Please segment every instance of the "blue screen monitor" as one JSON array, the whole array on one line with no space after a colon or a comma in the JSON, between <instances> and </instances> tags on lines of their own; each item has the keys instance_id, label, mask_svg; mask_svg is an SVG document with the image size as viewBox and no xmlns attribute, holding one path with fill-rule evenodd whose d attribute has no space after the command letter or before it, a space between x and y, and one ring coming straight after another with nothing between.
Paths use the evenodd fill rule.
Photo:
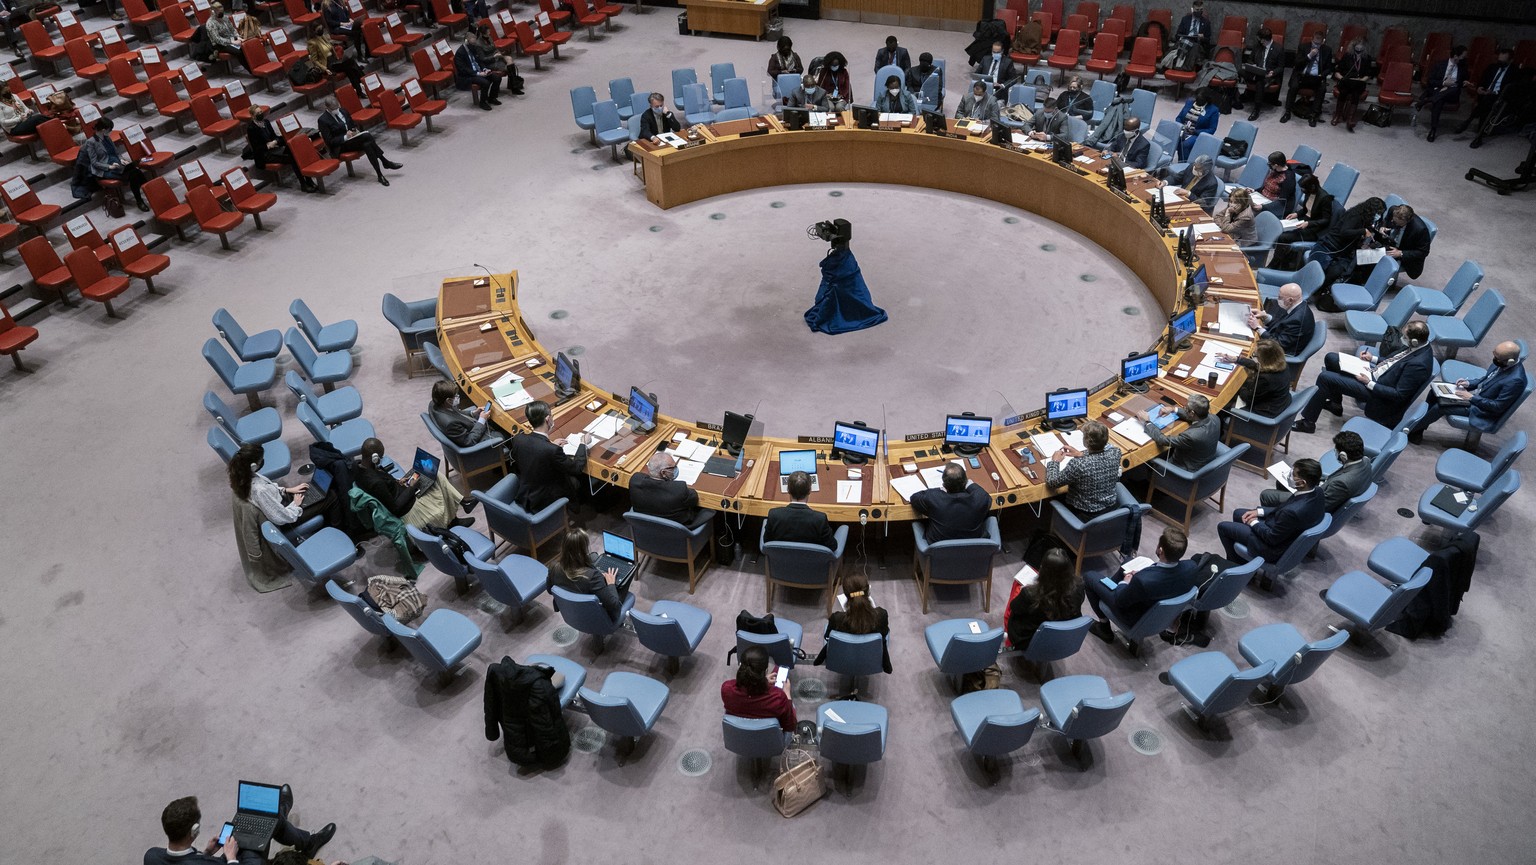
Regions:
<instances>
[{"instance_id":1,"label":"blue screen monitor","mask_svg":"<svg viewBox=\"0 0 1536 865\"><path fill-rule=\"evenodd\" d=\"M1073 420L1088 416L1088 389L1082 389L1052 392L1047 395L1047 419L1052 422Z\"/></svg>"},{"instance_id":2,"label":"blue screen monitor","mask_svg":"<svg viewBox=\"0 0 1536 865\"><path fill-rule=\"evenodd\" d=\"M1157 377L1159 355L1153 352L1131 356L1122 360L1122 379L1126 385L1132 384Z\"/></svg>"},{"instance_id":3,"label":"blue screen monitor","mask_svg":"<svg viewBox=\"0 0 1536 865\"><path fill-rule=\"evenodd\" d=\"M958 415L947 415L945 427L945 443L951 445L968 445L984 447L990 443L993 422L992 418Z\"/></svg>"},{"instance_id":4,"label":"blue screen monitor","mask_svg":"<svg viewBox=\"0 0 1536 865\"><path fill-rule=\"evenodd\" d=\"M655 404L636 387L632 387L629 396L629 413L637 422L641 429L648 430L654 428L657 408Z\"/></svg>"},{"instance_id":5,"label":"blue screen monitor","mask_svg":"<svg viewBox=\"0 0 1536 865\"><path fill-rule=\"evenodd\" d=\"M555 359L556 393L563 396L573 393L579 385L579 375L573 362L562 352L558 352Z\"/></svg>"},{"instance_id":6,"label":"blue screen monitor","mask_svg":"<svg viewBox=\"0 0 1536 865\"><path fill-rule=\"evenodd\" d=\"M866 458L875 457L878 452L880 434L879 430L838 421L834 425L834 448L843 454Z\"/></svg>"},{"instance_id":7,"label":"blue screen monitor","mask_svg":"<svg viewBox=\"0 0 1536 865\"><path fill-rule=\"evenodd\" d=\"M1198 331L1197 316L1197 310L1192 308L1175 316L1170 325L1170 351L1179 344L1188 340Z\"/></svg>"},{"instance_id":8,"label":"blue screen monitor","mask_svg":"<svg viewBox=\"0 0 1536 865\"><path fill-rule=\"evenodd\" d=\"M796 471L804 471L810 475L817 475L816 450L792 450L779 452L780 475L787 476Z\"/></svg>"},{"instance_id":9,"label":"blue screen monitor","mask_svg":"<svg viewBox=\"0 0 1536 865\"><path fill-rule=\"evenodd\" d=\"M1206 285L1209 281L1208 274L1206 265L1202 262L1190 276L1190 283L1193 285Z\"/></svg>"},{"instance_id":10,"label":"blue screen monitor","mask_svg":"<svg viewBox=\"0 0 1536 865\"><path fill-rule=\"evenodd\" d=\"M602 534L603 552L631 561L636 561L634 540L605 531Z\"/></svg>"},{"instance_id":11,"label":"blue screen monitor","mask_svg":"<svg viewBox=\"0 0 1536 865\"><path fill-rule=\"evenodd\" d=\"M237 806L240 811L279 814L280 788L271 785L241 781L238 786Z\"/></svg>"}]
</instances>

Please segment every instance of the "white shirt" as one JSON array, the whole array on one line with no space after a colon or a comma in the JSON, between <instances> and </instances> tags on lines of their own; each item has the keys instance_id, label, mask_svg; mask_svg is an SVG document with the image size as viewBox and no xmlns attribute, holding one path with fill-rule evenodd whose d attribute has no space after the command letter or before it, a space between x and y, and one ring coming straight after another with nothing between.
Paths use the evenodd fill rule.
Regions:
<instances>
[{"instance_id":1,"label":"white shirt","mask_svg":"<svg viewBox=\"0 0 1536 865\"><path fill-rule=\"evenodd\" d=\"M287 525L296 521L302 512L301 502L297 499L285 506L282 501L283 490L279 485L262 475L256 474L253 478L251 488L250 501L259 508L267 520L278 526Z\"/></svg>"}]
</instances>

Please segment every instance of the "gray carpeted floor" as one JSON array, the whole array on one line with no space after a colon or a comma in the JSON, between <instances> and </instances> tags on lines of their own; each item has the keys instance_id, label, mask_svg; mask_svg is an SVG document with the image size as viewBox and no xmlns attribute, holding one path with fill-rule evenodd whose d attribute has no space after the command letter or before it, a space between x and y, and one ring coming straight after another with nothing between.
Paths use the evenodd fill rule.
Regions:
<instances>
[{"instance_id":1,"label":"gray carpeted floor","mask_svg":"<svg viewBox=\"0 0 1536 865\"><path fill-rule=\"evenodd\" d=\"M1243 707L1202 735L1155 674L1191 652L1155 641L1141 660L1091 639L1058 673L1095 673L1138 695L1124 726L1073 761L1058 738L1042 732L987 786L949 721L950 694L921 641L926 623L978 612L976 592L944 594L922 615L903 546L851 545L847 566L869 572L876 601L892 612L895 673L872 684L872 697L891 710L890 748L849 799L837 794L786 823L720 745L718 689L735 611L763 605L759 565L712 570L692 597L675 571L648 572L638 586L642 609L659 598L688 600L713 612L715 627L675 679L667 712L625 767L608 747L545 774L520 775L481 733L483 666L503 656L558 651L587 664L592 685L617 669L662 676L660 661L623 634L598 658L585 643L560 649L547 600L508 628L430 569L421 580L433 603L467 613L486 633L466 672L446 688L299 587L259 597L246 588L235 559L223 471L206 446L202 391L223 389L197 354L215 307L226 306L251 330L287 325L286 303L303 295L323 318L357 317L362 329L354 382L381 437L396 455L428 441L418 419L430 379L405 379L398 339L377 312L384 291L425 297L443 273L518 268L529 321L549 346L584 345L590 377L616 387L653 378L669 412L707 418L757 402L772 432L809 432L842 407L869 420L882 400L896 429L926 429L942 410L1025 403L1060 380L1104 377L1094 366L1149 341L1152 303L1117 262L1027 215L1009 225L1003 207L908 189L852 187L836 202L819 187L761 191L662 213L647 205L634 179L572 126L566 88L625 75L670 94L669 68L730 60L757 79L770 47L752 41L677 37L671 11L633 16L596 44L579 37L529 80L529 96L483 117L458 97L436 133L387 150L406 165L389 190L336 176L325 200L285 192L261 233L242 228L230 253L206 235L172 245L161 298L133 289L113 321L92 304L42 318L30 374L1 373L6 601L0 611L4 699L0 706L0 859L132 861L161 839L156 816L172 797L199 795L207 838L230 810L238 778L291 782L301 823L341 825L327 857L425 864L498 858L541 863L592 860L730 862L756 858L919 862L982 859L1147 862L1179 857L1255 863L1529 861L1531 691L1516 670L1534 647L1526 615L1534 605L1517 537L1534 512L1525 493L1489 522L1474 588L1446 639L1410 643L1390 634L1349 647L1275 705ZM1468 164L1509 174L1525 148L1507 137L1473 153L1454 135L1426 145L1421 131L1282 126L1267 113L1258 148L1290 150L1304 141L1364 171L1354 197L1401 192L1442 229L1422 282L1440 285L1466 256L1478 259L1514 303L1488 341L1532 333L1522 290L1528 278L1531 194L1501 197L1460 180ZM1246 617L1214 616L1215 648L1234 654L1237 637L1256 625L1285 620L1316 636L1335 622L1316 591L1362 562L1375 539L1425 530L1401 515L1432 480L1434 458L1460 438L1439 428L1397 463L1380 497L1278 592L1245 594ZM811 337L797 323L814 287L818 246L801 234L809 221L857 213L857 252L893 322L852 338ZM802 57L844 49L862 91L885 28L789 21ZM997 621L1031 521L1012 514L989 619ZM905 45L958 60L966 35L898 30ZM790 593L775 611L805 624L819 647L820 598ZM286 394L272 393L295 451L308 442ZM1298 456L1322 452L1338 421L1325 414L1319 435L1294 437ZM1228 507L1253 502L1260 480L1239 473L1228 488ZM714 762L700 778L679 773L679 758L699 748ZM1202 514L1193 533L1196 548L1215 547L1215 513ZM1133 730L1154 730L1163 750L1144 757L1128 741ZM1038 706L1038 686L1007 667L1004 683ZM390 569L391 552L375 548L356 576ZM824 671L802 668L796 681L837 685ZM1043 310L993 319L987 308ZM1336 320L1329 347L1346 344Z\"/></svg>"}]
</instances>

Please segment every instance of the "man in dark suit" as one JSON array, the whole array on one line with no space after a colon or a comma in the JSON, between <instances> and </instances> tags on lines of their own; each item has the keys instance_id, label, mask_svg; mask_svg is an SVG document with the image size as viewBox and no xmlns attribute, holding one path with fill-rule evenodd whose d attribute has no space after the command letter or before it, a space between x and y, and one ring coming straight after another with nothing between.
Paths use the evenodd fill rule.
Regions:
<instances>
[{"instance_id":1,"label":"man in dark suit","mask_svg":"<svg viewBox=\"0 0 1536 865\"><path fill-rule=\"evenodd\" d=\"M1339 468L1321 480L1320 489L1326 512L1332 514L1351 499L1365 491L1372 481L1372 467L1366 456L1363 441L1358 433L1351 431L1342 431L1333 438L1333 445L1340 464ZM1261 516L1268 509L1276 508L1289 499L1292 493L1284 489L1269 489L1261 492L1259 499Z\"/></svg>"},{"instance_id":2,"label":"man in dark suit","mask_svg":"<svg viewBox=\"0 0 1536 865\"><path fill-rule=\"evenodd\" d=\"M1188 39L1200 47L1202 58L1209 56L1212 43L1213 29L1209 19L1205 16L1203 0L1194 0L1189 13L1182 17L1175 30L1175 41Z\"/></svg>"},{"instance_id":3,"label":"man in dark suit","mask_svg":"<svg viewBox=\"0 0 1536 865\"><path fill-rule=\"evenodd\" d=\"M1137 411L1137 417L1144 424L1144 431L1167 455L1168 461L1178 468L1191 472L1197 472L1214 459L1221 436L1221 424L1218 418L1210 413L1209 399L1199 394L1193 394L1189 398L1186 406L1177 409L1178 418L1190 424L1186 430L1174 436L1166 436L1157 425L1149 421L1147 411Z\"/></svg>"},{"instance_id":4,"label":"man in dark suit","mask_svg":"<svg viewBox=\"0 0 1536 865\"><path fill-rule=\"evenodd\" d=\"M665 108L665 98L662 93L654 92L648 96L649 110L643 113L640 120L640 139L656 142L658 136L664 133L679 133L681 129L680 123L673 113Z\"/></svg>"},{"instance_id":5,"label":"man in dark suit","mask_svg":"<svg viewBox=\"0 0 1536 865\"><path fill-rule=\"evenodd\" d=\"M1245 90L1235 107L1240 108L1245 101L1252 100L1252 105L1248 120L1253 122L1258 119L1263 107L1263 102L1270 88L1278 88L1282 73L1283 47L1274 43L1272 32L1267 28L1261 28L1258 33L1257 41L1251 50L1251 65L1263 71L1244 69L1243 76L1246 82Z\"/></svg>"},{"instance_id":6,"label":"man in dark suit","mask_svg":"<svg viewBox=\"0 0 1536 865\"><path fill-rule=\"evenodd\" d=\"M792 472L787 481L787 490L792 500L789 505L773 509L768 513L763 540L768 541L783 541L816 544L835 550L836 544L834 532L824 514L809 507L805 501L811 491L811 478L805 471Z\"/></svg>"},{"instance_id":7,"label":"man in dark suit","mask_svg":"<svg viewBox=\"0 0 1536 865\"><path fill-rule=\"evenodd\" d=\"M489 406L477 412L459 407L462 398L458 390L451 382L441 380L433 384L429 414L433 422L446 437L460 447L471 447L484 439L488 429Z\"/></svg>"},{"instance_id":8,"label":"man in dark suit","mask_svg":"<svg viewBox=\"0 0 1536 865\"><path fill-rule=\"evenodd\" d=\"M959 100L954 117L958 120L997 121L999 114L998 104L989 91L986 82L977 79L972 84L969 92Z\"/></svg>"},{"instance_id":9,"label":"man in dark suit","mask_svg":"<svg viewBox=\"0 0 1536 865\"><path fill-rule=\"evenodd\" d=\"M193 846L200 832L201 813L197 798L190 796L171 801L162 812L161 823L168 840L167 847L150 848L143 856L143 865L261 865L266 861L265 850L240 848L234 834L222 845L217 841L218 832L210 833L214 836L201 851ZM332 822L313 834L295 827L287 819L292 803L292 794L287 785L283 785L279 797L279 818L272 838L280 845L292 846L302 852L306 859L313 858L334 835L336 828Z\"/></svg>"},{"instance_id":10,"label":"man in dark suit","mask_svg":"<svg viewBox=\"0 0 1536 865\"><path fill-rule=\"evenodd\" d=\"M930 543L947 540L980 538L984 536L990 507L990 497L978 484L970 483L963 467L954 461L944 466L942 478L942 490L927 489L914 493L909 502L919 515L925 518L925 538Z\"/></svg>"},{"instance_id":11,"label":"man in dark suit","mask_svg":"<svg viewBox=\"0 0 1536 865\"><path fill-rule=\"evenodd\" d=\"M348 113L340 107L334 96L327 96L321 100L322 111L317 126L328 151L333 158L340 158L342 153L350 151L362 151L375 171L379 183L387 187L390 183L383 173L384 168L398 170L404 166L387 158L371 133L361 131Z\"/></svg>"},{"instance_id":12,"label":"man in dark suit","mask_svg":"<svg viewBox=\"0 0 1536 865\"><path fill-rule=\"evenodd\" d=\"M1448 58L1431 65L1417 107L1421 111L1426 104L1430 107L1431 121L1427 141L1432 142L1436 140L1441 116L1445 105L1458 99L1469 72L1466 60L1467 48L1463 45L1456 45Z\"/></svg>"},{"instance_id":13,"label":"man in dark suit","mask_svg":"<svg viewBox=\"0 0 1536 865\"><path fill-rule=\"evenodd\" d=\"M1372 233L1374 242L1385 249L1387 255L1397 260L1402 273L1411 278L1420 277L1432 243L1432 238L1427 224L1407 204L1399 204L1383 213ZM1363 280L1368 274L1369 267L1366 274L1356 274Z\"/></svg>"},{"instance_id":14,"label":"man in dark suit","mask_svg":"<svg viewBox=\"0 0 1536 865\"><path fill-rule=\"evenodd\" d=\"M509 447L519 480L514 502L527 511L534 514L561 498L580 498L586 487L576 481L583 476L587 457L586 433L577 433L578 446L574 455L564 452L565 439L551 441L549 435L552 425L549 405L537 399L527 405L524 416L531 429L512 438Z\"/></svg>"},{"instance_id":15,"label":"man in dark suit","mask_svg":"<svg viewBox=\"0 0 1536 865\"><path fill-rule=\"evenodd\" d=\"M894 35L889 35L885 41L885 46L877 51L874 69L877 73L881 68L890 65L894 65L900 68L904 74L911 68L911 63L909 53L906 48L898 46L898 38Z\"/></svg>"},{"instance_id":16,"label":"man in dark suit","mask_svg":"<svg viewBox=\"0 0 1536 865\"><path fill-rule=\"evenodd\" d=\"M1316 382L1318 389L1294 424L1293 430L1302 433L1316 432L1315 421L1324 408L1342 417L1342 398L1348 396L1365 401L1364 416L1388 428L1396 426L1430 380L1433 373L1433 356L1428 343L1428 328L1424 321L1411 321L1402 330L1408 347L1389 358L1380 358L1363 348L1358 355L1372 365L1370 372L1351 375L1340 372L1338 353L1329 353L1325 358L1325 370L1319 373Z\"/></svg>"},{"instance_id":17,"label":"man in dark suit","mask_svg":"<svg viewBox=\"0 0 1536 865\"><path fill-rule=\"evenodd\" d=\"M972 70L973 79L986 82L992 89L994 97L1001 101L1006 100L1009 88L1019 76L1006 48L1005 42L995 40L991 47L991 53L981 57Z\"/></svg>"},{"instance_id":18,"label":"man in dark suit","mask_svg":"<svg viewBox=\"0 0 1536 865\"><path fill-rule=\"evenodd\" d=\"M1512 83L1518 73L1512 61L1513 54L1510 48L1502 47L1497 52L1495 61L1485 70L1478 84L1468 86L1468 90L1476 93L1476 101L1473 111L1456 129L1458 135L1476 124L1478 131L1470 146L1475 149L1481 146L1484 136L1484 122L1497 102L1506 85Z\"/></svg>"},{"instance_id":19,"label":"man in dark suit","mask_svg":"<svg viewBox=\"0 0 1536 865\"><path fill-rule=\"evenodd\" d=\"M1432 390L1427 399L1429 406L1425 418L1409 431L1409 442L1416 444L1421 442L1425 428L1445 415L1464 416L1473 430L1488 431L1506 415L1524 392L1528 379L1521 360L1519 343L1505 340L1494 349L1493 360L1484 376L1476 381L1460 379L1455 383L1457 400L1453 402L1440 399Z\"/></svg>"},{"instance_id":20,"label":"man in dark suit","mask_svg":"<svg viewBox=\"0 0 1536 865\"><path fill-rule=\"evenodd\" d=\"M1140 117L1129 117L1125 120L1122 132L1111 149L1122 154L1124 165L1129 168L1144 169L1149 168L1150 150L1150 142L1141 126Z\"/></svg>"},{"instance_id":21,"label":"man in dark suit","mask_svg":"<svg viewBox=\"0 0 1536 865\"><path fill-rule=\"evenodd\" d=\"M1060 100L1048 97L1040 111L1035 114L1029 127L1029 138L1038 141L1049 141L1063 134L1065 130L1067 116L1065 112L1060 109Z\"/></svg>"},{"instance_id":22,"label":"man in dark suit","mask_svg":"<svg viewBox=\"0 0 1536 865\"><path fill-rule=\"evenodd\" d=\"M1101 573L1089 571L1084 574L1085 596L1097 620L1090 627L1090 632L1106 642L1113 641L1113 632L1103 608L1107 604L1119 620L1128 624L1136 622L1158 602L1184 594L1196 586L1200 572L1193 560L1183 560L1189 541L1184 531L1176 527L1168 527L1161 533L1156 552L1157 562L1135 571L1118 570L1113 581ZM1113 582L1113 588L1105 581Z\"/></svg>"},{"instance_id":23,"label":"man in dark suit","mask_svg":"<svg viewBox=\"0 0 1536 865\"><path fill-rule=\"evenodd\" d=\"M657 452L648 462L644 473L635 475L631 480L630 489L631 506L635 512L669 520L694 528L709 522L713 512L699 508L697 493L684 482L676 478L676 461L667 453Z\"/></svg>"},{"instance_id":24,"label":"man in dark suit","mask_svg":"<svg viewBox=\"0 0 1536 865\"><path fill-rule=\"evenodd\" d=\"M1228 560L1241 563L1250 560L1238 554L1235 548L1240 544L1248 551L1250 557L1263 557L1268 564L1276 562L1296 538L1317 524L1326 514L1324 497L1316 490L1321 477L1321 466L1317 460L1305 458L1297 461L1292 469L1291 480L1296 492L1274 509L1236 509L1233 514L1233 520L1220 523L1217 528Z\"/></svg>"},{"instance_id":25,"label":"man in dark suit","mask_svg":"<svg viewBox=\"0 0 1536 865\"><path fill-rule=\"evenodd\" d=\"M245 130L254 165L260 169L270 164L281 163L292 167L298 175L301 191L312 192L318 188L315 181L299 172L294 158L282 138L268 118L269 108L263 105L252 105L249 119L246 123Z\"/></svg>"},{"instance_id":26,"label":"man in dark suit","mask_svg":"<svg viewBox=\"0 0 1536 865\"><path fill-rule=\"evenodd\" d=\"M498 98L501 80L500 76L483 66L476 57L469 44L463 44L454 52L454 81L456 89L467 91L478 87L479 96L476 106L488 112L501 103Z\"/></svg>"},{"instance_id":27,"label":"man in dark suit","mask_svg":"<svg viewBox=\"0 0 1536 865\"><path fill-rule=\"evenodd\" d=\"M1311 309L1303 300L1302 291L1297 283L1288 283L1280 287L1277 299L1266 301L1261 311L1249 313L1248 326L1258 332L1259 338L1268 338L1279 342L1288 356L1294 356L1300 353L1311 339L1315 329L1315 319Z\"/></svg>"},{"instance_id":28,"label":"man in dark suit","mask_svg":"<svg viewBox=\"0 0 1536 865\"><path fill-rule=\"evenodd\" d=\"M1303 88L1310 89L1313 94L1312 112L1308 119L1310 127L1316 127L1325 96L1325 83L1332 75L1334 64L1332 49L1325 44L1326 30L1319 28L1313 32L1311 43L1298 52L1288 91L1284 110L1280 122L1288 122L1292 115L1297 94Z\"/></svg>"}]
</instances>

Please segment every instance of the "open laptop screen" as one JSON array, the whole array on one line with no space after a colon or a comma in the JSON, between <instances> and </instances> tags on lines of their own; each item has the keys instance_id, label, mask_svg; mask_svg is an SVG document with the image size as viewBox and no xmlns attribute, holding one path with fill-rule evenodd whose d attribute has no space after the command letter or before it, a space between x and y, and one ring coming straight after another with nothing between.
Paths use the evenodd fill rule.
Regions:
<instances>
[{"instance_id":1,"label":"open laptop screen","mask_svg":"<svg viewBox=\"0 0 1536 865\"><path fill-rule=\"evenodd\" d=\"M611 554L629 561L635 561L635 549L633 540L604 531L602 535L604 553Z\"/></svg>"},{"instance_id":2,"label":"open laptop screen","mask_svg":"<svg viewBox=\"0 0 1536 865\"><path fill-rule=\"evenodd\" d=\"M816 475L816 452L812 450L793 450L791 451L780 451L779 458L781 475L788 475L796 471L804 471L812 475Z\"/></svg>"},{"instance_id":3,"label":"open laptop screen","mask_svg":"<svg viewBox=\"0 0 1536 865\"><path fill-rule=\"evenodd\" d=\"M241 781L238 787L238 808L243 811L273 814L277 814L279 810L280 788L273 786Z\"/></svg>"},{"instance_id":4,"label":"open laptop screen","mask_svg":"<svg viewBox=\"0 0 1536 865\"><path fill-rule=\"evenodd\" d=\"M413 465L413 469L428 477L436 477L438 466L438 458L420 448L417 448L415 455L415 459Z\"/></svg>"}]
</instances>

